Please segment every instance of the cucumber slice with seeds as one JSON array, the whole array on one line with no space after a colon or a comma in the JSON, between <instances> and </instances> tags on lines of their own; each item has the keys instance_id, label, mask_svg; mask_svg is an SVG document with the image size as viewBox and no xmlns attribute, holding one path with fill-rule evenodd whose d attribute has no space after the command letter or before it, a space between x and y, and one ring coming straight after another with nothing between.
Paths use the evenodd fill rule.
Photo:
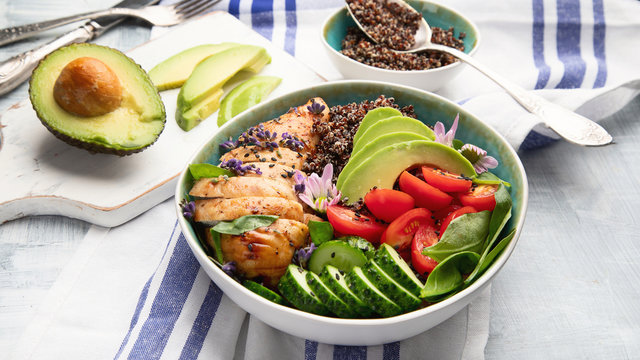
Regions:
<instances>
[{"instance_id":1,"label":"cucumber slice with seeds","mask_svg":"<svg viewBox=\"0 0 640 360\"><path fill-rule=\"evenodd\" d=\"M403 313L402 308L385 295L366 277L361 268L356 266L348 274L346 279L350 288L356 295L362 299L377 313L383 317L389 317L398 315Z\"/></svg>"},{"instance_id":2,"label":"cucumber slice with seeds","mask_svg":"<svg viewBox=\"0 0 640 360\"><path fill-rule=\"evenodd\" d=\"M327 264L320 275L320 279L328 288L352 309L354 310L358 317L370 317L373 313L372 309L350 290L345 278L345 273L333 266Z\"/></svg>"},{"instance_id":3,"label":"cucumber slice with seeds","mask_svg":"<svg viewBox=\"0 0 640 360\"><path fill-rule=\"evenodd\" d=\"M313 252L309 261L308 266L309 270L317 274L321 273L325 265L332 265L343 271L348 271L355 266L361 266L365 264L367 259L363 252L359 249L348 244L347 242L339 240L332 240L323 243Z\"/></svg>"},{"instance_id":4,"label":"cucumber slice with seeds","mask_svg":"<svg viewBox=\"0 0 640 360\"><path fill-rule=\"evenodd\" d=\"M275 292L256 282L249 280L244 280L242 283L243 286L255 293L271 301L281 305L287 305L287 304L284 298Z\"/></svg>"},{"instance_id":5,"label":"cucumber slice with seeds","mask_svg":"<svg viewBox=\"0 0 640 360\"><path fill-rule=\"evenodd\" d=\"M310 288L306 281L306 275L307 271L295 265L292 264L288 266L286 271L279 281L278 288L283 297L300 310L320 315L328 315L330 312Z\"/></svg>"},{"instance_id":6,"label":"cucumber slice with seeds","mask_svg":"<svg viewBox=\"0 0 640 360\"><path fill-rule=\"evenodd\" d=\"M402 308L404 312L412 311L418 308L422 302L421 300L410 292L384 272L374 260L370 260L362 269L364 273L367 277L378 289Z\"/></svg>"},{"instance_id":7,"label":"cucumber slice with seeds","mask_svg":"<svg viewBox=\"0 0 640 360\"><path fill-rule=\"evenodd\" d=\"M376 253L375 259L380 268L393 279L411 293L417 297L420 293L424 285L416 276L409 266L393 247L385 243L380 246L380 247Z\"/></svg>"},{"instance_id":8,"label":"cucumber slice with seeds","mask_svg":"<svg viewBox=\"0 0 640 360\"><path fill-rule=\"evenodd\" d=\"M344 302L330 290L314 272L308 271L306 274L307 283L314 293L327 307L331 311L339 317L344 318L356 318L357 314Z\"/></svg>"}]
</instances>

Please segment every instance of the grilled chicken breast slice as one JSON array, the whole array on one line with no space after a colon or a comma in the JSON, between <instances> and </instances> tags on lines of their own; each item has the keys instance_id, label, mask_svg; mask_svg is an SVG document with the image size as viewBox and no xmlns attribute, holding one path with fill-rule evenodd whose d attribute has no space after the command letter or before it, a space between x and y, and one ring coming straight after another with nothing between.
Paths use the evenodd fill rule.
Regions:
<instances>
[{"instance_id":1,"label":"grilled chicken breast slice","mask_svg":"<svg viewBox=\"0 0 640 360\"><path fill-rule=\"evenodd\" d=\"M305 104L291 109L286 113L273 120L268 121L263 123L265 129L272 133L275 132L279 134L287 133L296 136L306 144L305 151L313 151L319 142L319 137L313 133L314 118L321 117L324 122L328 121L329 115L329 108L322 98L317 97L310 100ZM319 104L325 107L320 114L315 114L309 111L308 107L314 102Z\"/></svg>"},{"instance_id":2,"label":"grilled chicken breast slice","mask_svg":"<svg viewBox=\"0 0 640 360\"><path fill-rule=\"evenodd\" d=\"M221 176L217 178L205 178L197 180L188 194L196 198L232 198L253 196L268 197L277 197L297 201L298 199L291 184L282 177L278 178L239 176L225 178Z\"/></svg>"},{"instance_id":3,"label":"grilled chicken breast slice","mask_svg":"<svg viewBox=\"0 0 640 360\"><path fill-rule=\"evenodd\" d=\"M274 163L297 169L301 169L307 157L306 152L296 152L287 148L279 148L276 150L270 150L261 148L254 146L247 146L234 149L224 154L220 159L221 162L234 158L243 161L243 163L253 163L257 162L266 163Z\"/></svg>"},{"instance_id":4,"label":"grilled chicken breast slice","mask_svg":"<svg viewBox=\"0 0 640 360\"><path fill-rule=\"evenodd\" d=\"M283 219L289 219L303 222L303 208L301 204L295 201L277 197L238 197L229 199L224 198L197 200L195 202L195 207L194 222L228 221L233 220L246 215L276 215Z\"/></svg>"}]
</instances>

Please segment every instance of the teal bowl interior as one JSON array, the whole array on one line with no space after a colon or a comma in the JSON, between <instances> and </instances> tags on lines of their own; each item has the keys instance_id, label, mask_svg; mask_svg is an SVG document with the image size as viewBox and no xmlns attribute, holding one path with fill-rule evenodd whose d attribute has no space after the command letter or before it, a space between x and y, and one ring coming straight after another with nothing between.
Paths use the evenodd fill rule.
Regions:
<instances>
[{"instance_id":1,"label":"teal bowl interior","mask_svg":"<svg viewBox=\"0 0 640 360\"><path fill-rule=\"evenodd\" d=\"M368 81L341 81L320 84L285 95L262 104L242 113L226 124L201 149L189 163L206 163L218 164L221 153L219 145L231 137L236 138L250 127L284 114L292 107L305 103L311 98L319 96L323 98L329 106L339 105L376 99L381 94L395 99L395 103L401 106L413 105L419 120L432 127L437 121L442 122L448 131L458 113L460 117L456 138L483 148L500 162L499 167L491 171L502 179L512 184L510 191L513 201L512 217L503 231L503 236L518 226L522 226L527 205L528 189L524 168L515 152L501 135L455 103L437 95L413 88L388 83ZM182 176L177 189L177 202L185 198L192 184L192 179L188 176ZM501 257L510 254L517 239L518 231L515 238ZM195 238L195 231L189 222L187 231Z\"/></svg>"},{"instance_id":2,"label":"teal bowl interior","mask_svg":"<svg viewBox=\"0 0 640 360\"><path fill-rule=\"evenodd\" d=\"M452 10L435 3L415 0L406 0L413 8L420 12L431 27L439 27L444 29L448 29L454 26L454 34L457 39L461 32L467 34L463 40L466 54L468 53L478 44L478 35L475 27L467 20L459 14ZM328 44L335 50L339 52L342 48L341 43L347 32L347 27L356 27L354 20L349 16L346 6L329 20L323 30L323 34Z\"/></svg>"}]
</instances>

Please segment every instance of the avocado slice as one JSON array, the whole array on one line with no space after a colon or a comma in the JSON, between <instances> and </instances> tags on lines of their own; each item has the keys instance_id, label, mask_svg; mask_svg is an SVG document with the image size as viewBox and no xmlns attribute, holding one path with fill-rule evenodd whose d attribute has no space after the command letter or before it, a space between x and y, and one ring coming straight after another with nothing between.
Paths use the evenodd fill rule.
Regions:
<instances>
[{"instance_id":1,"label":"avocado slice","mask_svg":"<svg viewBox=\"0 0 640 360\"><path fill-rule=\"evenodd\" d=\"M418 134L410 132L395 132L393 133L387 134L380 136L373 141L363 146L357 153L353 152L349 160L338 176L337 183L339 189L353 169L354 169L363 161L381 149L388 146L408 141L417 140L431 141L428 138Z\"/></svg>"},{"instance_id":2,"label":"avocado slice","mask_svg":"<svg viewBox=\"0 0 640 360\"><path fill-rule=\"evenodd\" d=\"M381 107L368 111L361 122L355 135L354 134L353 143L354 145L358 142L363 133L372 125L378 121L384 119L403 115L399 110L389 107Z\"/></svg>"},{"instance_id":3,"label":"avocado slice","mask_svg":"<svg viewBox=\"0 0 640 360\"><path fill-rule=\"evenodd\" d=\"M181 87L197 65L205 59L217 53L239 45L235 43L221 43L219 44L206 44L193 47L185 50L168 58L155 66L148 72L149 76L159 91Z\"/></svg>"},{"instance_id":4,"label":"avocado slice","mask_svg":"<svg viewBox=\"0 0 640 360\"><path fill-rule=\"evenodd\" d=\"M391 189L401 172L415 165L429 164L448 171L471 177L477 176L473 166L462 154L450 147L433 141L413 140L384 147L361 162L344 180L338 188L350 203L354 203L364 196L372 187Z\"/></svg>"},{"instance_id":5,"label":"avocado slice","mask_svg":"<svg viewBox=\"0 0 640 360\"><path fill-rule=\"evenodd\" d=\"M226 82L242 70L257 72L270 62L271 58L264 48L251 45L240 45L228 49L211 56L198 64L182 87L178 96L177 104L176 117L179 126L186 131L190 130L218 109L221 95L220 91Z\"/></svg>"},{"instance_id":6,"label":"avocado slice","mask_svg":"<svg viewBox=\"0 0 640 360\"><path fill-rule=\"evenodd\" d=\"M276 87L279 85L282 79L274 76L254 76L236 87L223 99L219 109L217 124L221 126L236 115L252 106L257 104Z\"/></svg>"},{"instance_id":7,"label":"avocado slice","mask_svg":"<svg viewBox=\"0 0 640 360\"><path fill-rule=\"evenodd\" d=\"M420 121L412 118L400 116L380 120L371 125L361 136L357 144L354 142L352 153L356 153L365 145L373 141L378 137L393 132L412 132L424 136L431 140L435 140L435 134L430 128Z\"/></svg>"},{"instance_id":8,"label":"avocado slice","mask_svg":"<svg viewBox=\"0 0 640 360\"><path fill-rule=\"evenodd\" d=\"M30 100L37 115L45 127L57 137L70 144L90 151L124 156L141 151L155 142L164 128L166 118L164 106L155 87L144 70L132 60L122 53L114 49L89 43L69 45L52 52L41 61L32 74L29 90ZM96 111L95 106L109 104L108 108Z\"/></svg>"}]
</instances>

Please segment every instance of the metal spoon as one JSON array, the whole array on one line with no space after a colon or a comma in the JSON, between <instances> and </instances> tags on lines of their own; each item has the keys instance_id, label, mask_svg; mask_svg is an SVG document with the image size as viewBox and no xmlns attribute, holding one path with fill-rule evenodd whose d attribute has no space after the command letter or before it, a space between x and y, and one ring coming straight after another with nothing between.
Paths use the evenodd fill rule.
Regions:
<instances>
[{"instance_id":1,"label":"metal spoon","mask_svg":"<svg viewBox=\"0 0 640 360\"><path fill-rule=\"evenodd\" d=\"M568 141L579 145L590 146L601 146L611 143L614 138L602 127L589 119L567 109L552 103L536 95L531 94L524 89L491 70L470 56L463 52L447 46L431 43L432 30L421 14L408 4L401 0L388 0L404 7L409 11L420 14L422 21L415 35L415 44L407 51L391 50L400 53L410 53L428 50L445 52L468 64L482 73L499 85L523 107L530 112L538 116L546 126L552 129L559 135ZM372 41L377 42L364 28L352 12L347 2L347 9L357 25Z\"/></svg>"}]
</instances>

